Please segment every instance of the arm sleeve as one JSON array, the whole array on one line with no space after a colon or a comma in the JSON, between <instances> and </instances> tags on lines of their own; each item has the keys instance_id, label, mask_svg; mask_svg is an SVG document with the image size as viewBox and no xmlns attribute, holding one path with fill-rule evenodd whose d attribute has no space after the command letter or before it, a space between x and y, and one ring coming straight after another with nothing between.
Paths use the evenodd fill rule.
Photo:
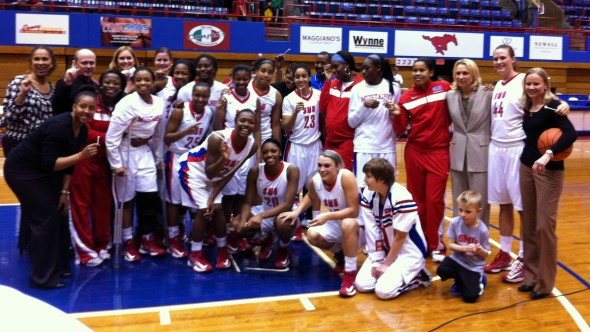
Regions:
<instances>
[{"instance_id":1,"label":"arm sleeve","mask_svg":"<svg viewBox=\"0 0 590 332\"><path fill-rule=\"evenodd\" d=\"M9 119L13 116L21 113L25 111L28 100L28 97L25 97L25 101L22 105L18 105L14 102L16 98L20 92L20 85L25 76L18 76L10 82L7 88L6 95L3 103L4 107L4 118Z\"/></svg>"},{"instance_id":2,"label":"arm sleeve","mask_svg":"<svg viewBox=\"0 0 590 332\"><path fill-rule=\"evenodd\" d=\"M320 109L320 113L326 113L330 100L330 96L331 82L326 82L323 87L321 91L319 105Z\"/></svg>"},{"instance_id":3,"label":"arm sleeve","mask_svg":"<svg viewBox=\"0 0 590 332\"><path fill-rule=\"evenodd\" d=\"M349 105L348 119L348 123L351 128L356 128L362 121L362 115L366 109L366 108L357 91L356 86L352 90Z\"/></svg>"},{"instance_id":4,"label":"arm sleeve","mask_svg":"<svg viewBox=\"0 0 590 332\"><path fill-rule=\"evenodd\" d=\"M120 148L123 135L133 120L133 116L132 113L126 105L127 103L121 101L115 106L115 110L113 111L110 124L106 136L106 141L105 143L107 151L107 156L112 169L123 167L123 163Z\"/></svg>"},{"instance_id":5,"label":"arm sleeve","mask_svg":"<svg viewBox=\"0 0 590 332\"><path fill-rule=\"evenodd\" d=\"M558 140L551 148L554 154L555 155L565 150L571 146L575 142L577 138L577 134L575 128L567 116L562 116L555 114L554 115L558 125L562 132L561 136ZM551 106L556 109L559 105L559 102L555 101L555 104Z\"/></svg>"},{"instance_id":6,"label":"arm sleeve","mask_svg":"<svg viewBox=\"0 0 590 332\"><path fill-rule=\"evenodd\" d=\"M74 83L71 85L66 85L62 79L57 81L55 90L54 95L52 101L53 114L55 115L64 112L69 111L64 107L66 107L65 103L69 98L72 87Z\"/></svg>"}]
</instances>

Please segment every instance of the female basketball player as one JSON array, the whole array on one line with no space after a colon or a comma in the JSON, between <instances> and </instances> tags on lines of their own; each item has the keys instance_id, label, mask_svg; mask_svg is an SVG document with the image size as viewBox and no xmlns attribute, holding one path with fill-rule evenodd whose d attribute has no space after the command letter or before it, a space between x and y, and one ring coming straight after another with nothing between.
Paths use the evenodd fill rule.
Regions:
<instances>
[{"instance_id":1,"label":"female basketball player","mask_svg":"<svg viewBox=\"0 0 590 332\"><path fill-rule=\"evenodd\" d=\"M216 74L217 76L218 65L215 57L207 54L201 54L196 59L196 66L197 76L195 81L189 83L179 90L177 99L182 100L184 102L190 102L194 84L202 81L207 83L210 87L211 93L208 106L215 112L216 110L216 105L223 91L227 89L228 87L222 83L215 80Z\"/></svg>"},{"instance_id":2,"label":"female basketball player","mask_svg":"<svg viewBox=\"0 0 590 332\"><path fill-rule=\"evenodd\" d=\"M277 222L293 224L301 213L312 206L314 219L309 222L310 227L307 232L308 239L311 244L322 249L327 249L337 254L343 250L345 256L343 280L340 290L340 296L349 297L356 295L356 288L354 283L357 272L357 253L359 246L358 236L359 226L357 219L359 212L359 193L353 173L345 169L341 156L332 150L325 150L319 157L317 163L317 173L309 183L309 191L295 210L291 212L284 212L277 218ZM320 213L320 204L323 204L328 212Z\"/></svg>"},{"instance_id":3,"label":"female basketball player","mask_svg":"<svg viewBox=\"0 0 590 332\"><path fill-rule=\"evenodd\" d=\"M162 131L158 128L164 108L164 101L150 94L155 77L151 69L144 67L139 67L132 78L137 91L125 97L115 106L106 136L107 155L114 174L117 199L124 202L123 213L123 225L122 234L124 242L124 259L129 262L136 262L141 259L132 233L133 210L137 196L138 233L141 234L141 245L139 252L153 256L160 256L165 254L165 250L157 245L154 240L153 232L157 222L157 211L160 206L156 178L156 164L163 163L160 145L163 141L161 135ZM149 141L152 140L153 151L150 148Z\"/></svg>"},{"instance_id":4,"label":"female basketball player","mask_svg":"<svg viewBox=\"0 0 590 332\"><path fill-rule=\"evenodd\" d=\"M271 137L281 140L281 126L280 124L282 108L282 98L280 94L274 87L270 86L275 70L275 65L274 61L262 58L254 62L253 66L254 78L248 88L252 94L258 98L260 102L260 108L261 118L260 127L261 141L265 141Z\"/></svg>"},{"instance_id":5,"label":"female basketball player","mask_svg":"<svg viewBox=\"0 0 590 332\"><path fill-rule=\"evenodd\" d=\"M181 108L175 108L170 117L166 126L166 133L164 137L164 143L168 146L165 159L166 165L166 190L168 233L168 250L174 258L182 258L188 256L188 252L184 249L183 240L179 228L179 217L183 217L186 211L181 204L181 190L178 174L180 167L178 159L183 154L199 145L208 132L214 114L207 105L210 93L209 85L203 81L195 84L191 103L184 103Z\"/></svg>"},{"instance_id":6,"label":"female basketball player","mask_svg":"<svg viewBox=\"0 0 590 332\"><path fill-rule=\"evenodd\" d=\"M211 272L212 267L205 258L202 249L205 227L205 218L211 217L214 223L217 246L217 269L226 269L230 267L229 256L226 245L227 241L226 235L227 229L226 223L221 206L221 191L233 176L238 168L257 151L257 147L251 135L255 128L256 123L254 110L243 109L236 116L235 127L213 132L202 144L181 156L179 160L180 164L179 176L183 190L182 195L182 205L197 210L192 227L192 252L189 257L188 265L192 267L195 272Z\"/></svg>"},{"instance_id":7,"label":"female basketball player","mask_svg":"<svg viewBox=\"0 0 590 332\"><path fill-rule=\"evenodd\" d=\"M275 262L276 268L285 268L289 265L290 247L290 241L298 224L298 220L293 220L289 222L282 222L276 221L276 217L281 213L292 209L299 179L299 170L297 166L282 161L282 149L279 141L273 138L269 138L264 142L261 150L264 163L250 169L247 180L246 201L242 208L241 214L234 219L234 227L241 236L252 235L253 231L262 244L258 259L265 260L271 255L271 250L278 234L280 243ZM262 199L262 206L255 203L260 199Z\"/></svg>"}]
</instances>

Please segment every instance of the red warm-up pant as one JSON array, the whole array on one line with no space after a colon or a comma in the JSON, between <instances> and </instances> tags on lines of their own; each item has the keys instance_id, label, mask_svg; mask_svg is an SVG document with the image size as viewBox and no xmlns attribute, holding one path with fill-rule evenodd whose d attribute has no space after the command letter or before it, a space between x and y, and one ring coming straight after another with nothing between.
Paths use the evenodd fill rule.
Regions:
<instances>
[{"instance_id":1,"label":"red warm-up pant","mask_svg":"<svg viewBox=\"0 0 590 332\"><path fill-rule=\"evenodd\" d=\"M444 215L444 210L445 206L444 197L450 167L449 154L448 149L440 149L429 151L425 151L414 146L409 142L405 149L405 157L407 180L407 187L418 206L418 212L422 228L426 237L429 252L435 251L441 241L438 233L439 227Z\"/></svg>"},{"instance_id":2,"label":"red warm-up pant","mask_svg":"<svg viewBox=\"0 0 590 332\"><path fill-rule=\"evenodd\" d=\"M111 190L110 170L106 161L100 162L96 162L88 160L82 160L76 166L71 179L70 186L71 211L73 224L72 235L72 240L75 246L80 263L84 264L94 257L97 257L99 251L103 249L107 249L111 240L112 195Z\"/></svg>"},{"instance_id":3,"label":"red warm-up pant","mask_svg":"<svg viewBox=\"0 0 590 332\"><path fill-rule=\"evenodd\" d=\"M340 154L345 164L345 168L351 171L353 170L354 148L353 141L352 139L344 141L336 142L332 142L327 139L325 143L324 150L333 150Z\"/></svg>"}]
</instances>

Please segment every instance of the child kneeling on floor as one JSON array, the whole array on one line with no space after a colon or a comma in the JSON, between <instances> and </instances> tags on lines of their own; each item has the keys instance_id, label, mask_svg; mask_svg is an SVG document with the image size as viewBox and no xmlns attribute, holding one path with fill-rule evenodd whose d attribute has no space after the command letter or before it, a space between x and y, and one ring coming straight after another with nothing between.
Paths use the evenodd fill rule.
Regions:
<instances>
[{"instance_id":1,"label":"child kneeling on floor","mask_svg":"<svg viewBox=\"0 0 590 332\"><path fill-rule=\"evenodd\" d=\"M452 252L451 256L446 256L438 268L437 273L443 282L450 278L456 279L451 288L451 294L463 297L464 302L473 303L481 296L487 283L487 279L484 273L484 268L486 261L486 257L490 254L489 233L487 226L477 217L481 209L482 199L480 194L471 190L466 190L457 197L459 215L451 220L447 233L448 247Z\"/></svg>"}]
</instances>

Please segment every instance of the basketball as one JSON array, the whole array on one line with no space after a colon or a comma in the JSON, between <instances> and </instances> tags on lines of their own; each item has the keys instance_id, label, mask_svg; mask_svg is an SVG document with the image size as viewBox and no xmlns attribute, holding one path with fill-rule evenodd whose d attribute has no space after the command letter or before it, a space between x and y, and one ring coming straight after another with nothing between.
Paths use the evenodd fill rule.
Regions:
<instances>
[{"instance_id":1,"label":"basketball","mask_svg":"<svg viewBox=\"0 0 590 332\"><path fill-rule=\"evenodd\" d=\"M543 132L540 136L538 140L538 146L539 152L543 155L546 151L548 149L557 142L560 137L561 137L562 133L561 129L557 128L550 128ZM551 157L551 161L560 161L565 159L572 153L573 145L556 155L554 155L552 159Z\"/></svg>"}]
</instances>

